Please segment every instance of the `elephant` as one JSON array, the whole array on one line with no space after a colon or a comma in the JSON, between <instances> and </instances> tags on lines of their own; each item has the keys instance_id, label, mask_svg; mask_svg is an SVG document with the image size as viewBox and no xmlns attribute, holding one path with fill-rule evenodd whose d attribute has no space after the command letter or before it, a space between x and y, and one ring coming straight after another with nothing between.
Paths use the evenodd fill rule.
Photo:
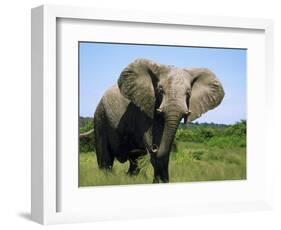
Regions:
<instances>
[{"instance_id":1,"label":"elephant","mask_svg":"<svg viewBox=\"0 0 281 230\"><path fill-rule=\"evenodd\" d=\"M206 68L180 68L170 65L163 65L147 59L136 59L131 63L121 72L116 85L114 85L105 92L96 109L94 116L94 125L96 152L97 161L100 169L111 170L115 159L122 163L129 161L128 175L137 175L139 171L138 162L138 158L146 154L150 154L150 161L153 167L154 173L153 183L165 183L169 182L169 173L168 167L171 148L178 126L183 118L185 124L194 120L209 110L213 109L221 103L225 94L222 85L213 72Z\"/></svg>"}]
</instances>

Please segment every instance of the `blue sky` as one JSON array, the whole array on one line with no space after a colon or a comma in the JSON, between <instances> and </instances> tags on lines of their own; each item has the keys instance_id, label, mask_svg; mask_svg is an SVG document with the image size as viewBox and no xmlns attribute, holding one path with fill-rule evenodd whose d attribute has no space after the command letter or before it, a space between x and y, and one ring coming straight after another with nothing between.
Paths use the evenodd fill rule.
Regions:
<instances>
[{"instance_id":1,"label":"blue sky","mask_svg":"<svg viewBox=\"0 0 281 230\"><path fill-rule=\"evenodd\" d=\"M173 65L186 68L199 67L206 67L213 71L221 81L225 91L225 96L223 102L216 108L204 114L196 122L210 122L228 124L232 124L242 119L246 119L246 59L247 51L243 49L202 48L194 47L187 47L140 45L114 44L96 43L80 42L80 112L80 116L88 116L92 117L97 105L106 89L115 84L122 70L130 63L137 58L142 58L149 59L162 64Z\"/></svg>"}]
</instances>

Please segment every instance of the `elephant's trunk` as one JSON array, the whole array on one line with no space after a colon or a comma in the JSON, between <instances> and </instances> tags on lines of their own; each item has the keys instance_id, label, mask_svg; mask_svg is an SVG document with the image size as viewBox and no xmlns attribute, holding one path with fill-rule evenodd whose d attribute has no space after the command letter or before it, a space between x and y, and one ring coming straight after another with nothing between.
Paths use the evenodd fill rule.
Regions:
<instances>
[{"instance_id":1,"label":"elephant's trunk","mask_svg":"<svg viewBox=\"0 0 281 230\"><path fill-rule=\"evenodd\" d=\"M182 117L182 113L181 113L176 110L168 111L165 117L165 122L163 134L162 136L160 145L157 153L156 154L157 158L160 158L167 155L170 152L173 140L174 140L175 134L178 127L180 121Z\"/></svg>"}]
</instances>

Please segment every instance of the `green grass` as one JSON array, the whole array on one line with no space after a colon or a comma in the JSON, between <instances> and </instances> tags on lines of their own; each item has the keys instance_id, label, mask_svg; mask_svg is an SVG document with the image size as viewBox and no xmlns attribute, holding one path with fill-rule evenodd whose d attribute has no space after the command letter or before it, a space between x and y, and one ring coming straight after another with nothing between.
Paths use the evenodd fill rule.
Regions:
<instances>
[{"instance_id":1,"label":"green grass","mask_svg":"<svg viewBox=\"0 0 281 230\"><path fill-rule=\"evenodd\" d=\"M214 138L209 140L211 141L201 143L195 142L181 141L177 140L176 148L171 153L169 166L170 182L182 182L203 181L226 180L231 180L246 179L246 149L245 145L239 143L236 145L231 144L225 140L218 139L217 144ZM115 160L112 172L105 172L99 169L97 164L96 157L94 152L89 152L85 153L80 153L80 170L79 174L80 182L79 181L80 186L114 185L127 184L148 184L152 183L153 177L153 171L148 155L139 160L139 164L142 168L138 176L130 176L126 174L129 166L128 162L122 164Z\"/></svg>"},{"instance_id":2,"label":"green grass","mask_svg":"<svg viewBox=\"0 0 281 230\"><path fill-rule=\"evenodd\" d=\"M246 179L246 131L247 125L245 119L232 125L225 125L209 123L191 123L187 129L185 125L180 125L177 131L170 158L169 168L170 182L212 181L217 180L231 180ZM112 185L127 184L138 184L151 183L153 179L153 170L148 156L143 157L138 161L141 168L139 175L135 176L128 176L126 173L129 167L129 163L122 164L115 160L112 172L107 172L101 171L98 167L95 154L94 133L89 136L80 138L80 176L80 186ZM92 128L92 118L80 118L80 134Z\"/></svg>"}]
</instances>

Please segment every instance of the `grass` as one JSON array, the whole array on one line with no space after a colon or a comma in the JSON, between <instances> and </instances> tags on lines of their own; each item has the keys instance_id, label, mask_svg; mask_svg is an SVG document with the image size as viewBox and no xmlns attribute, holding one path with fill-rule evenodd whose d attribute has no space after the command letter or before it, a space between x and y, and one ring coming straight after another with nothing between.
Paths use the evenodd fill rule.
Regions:
<instances>
[{"instance_id":1,"label":"grass","mask_svg":"<svg viewBox=\"0 0 281 230\"><path fill-rule=\"evenodd\" d=\"M215 145L213 141L202 143L177 141L177 146L171 153L169 166L170 182L183 182L204 181L227 180L233 180L246 179L246 149L245 145ZM122 164L115 160L112 172L105 172L99 169L96 160L95 152L89 152L85 153L80 153L80 159L79 186L86 186L109 185L132 184L148 184L152 183L153 177L153 171L148 155L139 160L139 165L142 167L138 176L130 176L126 174L129 166L128 162Z\"/></svg>"}]
</instances>

